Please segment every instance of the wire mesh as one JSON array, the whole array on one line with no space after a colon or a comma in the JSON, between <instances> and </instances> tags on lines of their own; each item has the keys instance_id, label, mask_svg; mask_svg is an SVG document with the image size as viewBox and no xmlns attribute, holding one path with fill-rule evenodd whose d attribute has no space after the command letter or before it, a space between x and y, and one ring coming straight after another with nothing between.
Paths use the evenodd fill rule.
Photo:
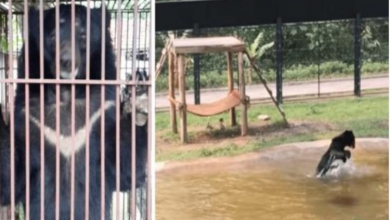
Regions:
<instances>
[{"instance_id":1,"label":"wire mesh","mask_svg":"<svg viewBox=\"0 0 390 220\"><path fill-rule=\"evenodd\" d=\"M325 80L332 78L354 78L354 71L355 53L354 49L355 29L355 19L341 20L317 22L291 23L282 23L282 73L283 85L288 82L316 81L319 89ZM189 37L236 36L242 39L247 45L248 51L254 55L256 63L260 66L263 76L271 83L276 83L277 55L277 47L276 24L268 25L219 28L199 28L171 31L176 38ZM361 76L369 76L387 73L388 59L388 18L366 18L362 20L361 46ZM186 87L191 90L196 88L196 77L193 72L200 72L199 83L201 89L221 87L226 88L226 54L200 54L202 55L187 56L187 68ZM166 91L168 87L167 65L165 65L156 84L156 93ZM168 32L156 32L156 59L160 58L162 50L168 37ZM260 85L260 80L246 62L245 69L248 84ZM237 76L235 72L235 83L237 84ZM233 65L236 65L237 60L233 60ZM320 88L317 95L322 93ZM351 79L351 85L353 85L353 79ZM199 62L199 67L195 66Z\"/></svg>"}]
</instances>

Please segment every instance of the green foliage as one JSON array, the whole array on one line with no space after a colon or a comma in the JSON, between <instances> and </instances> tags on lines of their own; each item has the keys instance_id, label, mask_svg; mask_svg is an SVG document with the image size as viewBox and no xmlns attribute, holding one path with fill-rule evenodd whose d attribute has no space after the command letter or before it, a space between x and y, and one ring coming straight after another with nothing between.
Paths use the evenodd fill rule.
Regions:
<instances>
[{"instance_id":1,"label":"green foliage","mask_svg":"<svg viewBox=\"0 0 390 220\"><path fill-rule=\"evenodd\" d=\"M352 74L354 59L354 20L342 20L344 21L289 24L283 24L283 63L284 79L304 79L317 77L318 72L322 75L336 77L347 73ZM266 43L275 41L275 25L268 25L264 26L238 27L207 29L200 30L201 36L236 36L248 43L247 47L252 52L256 51L256 56L255 60L267 78L271 80L275 78L276 61L275 48L272 43L266 44ZM388 19L363 19L362 24L362 54L363 72L370 73L376 68L378 73L386 70L382 67L388 63L388 41L389 37L388 32ZM222 80L215 84L211 85L211 87L225 86L226 58L225 54L202 54L200 57L200 66L201 74L210 77L216 78L215 74L219 74ZM161 50L164 45L166 37L166 33L156 33L156 61L160 60ZM187 69L187 79L192 77L193 73L193 65L189 65ZM165 65L157 83L165 76L167 75L167 65ZM166 89L166 86L158 85L159 91ZM193 85L193 80L189 79L188 84L191 88ZM201 87L208 87L212 83L207 82ZM259 80L254 74L253 83ZM182 37L183 30L177 34ZM234 66L237 61L233 59ZM370 63L365 68L366 63ZM321 67L318 71L318 65Z\"/></svg>"},{"instance_id":2,"label":"green foliage","mask_svg":"<svg viewBox=\"0 0 390 220\"><path fill-rule=\"evenodd\" d=\"M19 48L22 44L22 37L20 31L21 30L18 23L16 18L13 18L12 23L12 32L13 36L12 43L13 50L18 50ZM9 47L9 40L6 35L4 30L2 30L0 36L0 51L4 53L8 53ZM3 23L7 21L6 16L2 16L1 18L0 16L0 23Z\"/></svg>"},{"instance_id":3,"label":"green foliage","mask_svg":"<svg viewBox=\"0 0 390 220\"><path fill-rule=\"evenodd\" d=\"M253 59L257 60L261 59L265 52L272 48L274 44L274 42L270 42L263 45L262 45L264 42L264 33L262 32L260 32L251 45L247 45L246 47L248 52L250 56L250 59L253 60ZM244 56L244 61L246 66L249 67L250 65L250 61L247 56Z\"/></svg>"},{"instance_id":4,"label":"green foliage","mask_svg":"<svg viewBox=\"0 0 390 220\"><path fill-rule=\"evenodd\" d=\"M274 42L270 42L265 44L261 46L264 40L264 33L262 32L261 31L249 48L247 48L252 58L257 58L257 59L261 58L264 53L274 45Z\"/></svg>"}]
</instances>

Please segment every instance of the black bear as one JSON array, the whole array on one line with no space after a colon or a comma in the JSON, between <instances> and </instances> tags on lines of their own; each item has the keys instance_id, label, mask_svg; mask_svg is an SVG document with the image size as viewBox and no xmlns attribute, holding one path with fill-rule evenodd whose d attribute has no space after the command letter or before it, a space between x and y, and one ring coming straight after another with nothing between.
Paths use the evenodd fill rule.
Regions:
<instances>
[{"instance_id":1,"label":"black bear","mask_svg":"<svg viewBox=\"0 0 390 220\"><path fill-rule=\"evenodd\" d=\"M323 156L322 157L316 169L316 175L317 177L321 177L325 176L328 172L329 171L335 168L338 168L332 163L337 160L341 160L345 163L351 156L351 152L345 149L346 146L353 148L355 148L355 138L354 134L352 130L345 130L344 132L337 136L332 139L330 146Z\"/></svg>"},{"instance_id":2,"label":"black bear","mask_svg":"<svg viewBox=\"0 0 390 220\"><path fill-rule=\"evenodd\" d=\"M29 176L30 188L30 219L41 219L40 213L41 203L41 171L44 170L44 219L55 219L56 207L56 148L60 151L59 172L59 215L61 220L69 220L71 213L71 157L73 150L75 155L74 190L74 220L85 219L86 201L89 208L89 219L97 220L102 219L110 219L110 213L112 194L116 189L116 107L115 101L117 96L115 85L105 85L105 99L101 100L101 85L90 85L89 122L90 127L86 128L86 84L75 84L75 101L71 97L71 84L60 84L60 104L56 106L56 84L45 84L42 91L39 84L29 84L29 103L25 103L25 84L18 84L15 97L14 116L14 130L10 130L4 123L0 123L0 156L1 162L0 189L1 205L9 205L11 201L10 192L10 151L10 134L14 132L15 186L15 203L21 202L25 209L26 203L26 175ZM30 7L28 20L29 30L28 34L29 44L28 50L29 62L29 78L36 79L40 78L40 56L39 41L42 36L44 40L44 79L56 79L56 68L60 69L60 79L85 79L87 59L86 54L86 22L87 8L80 5L75 5L75 24L71 23L71 5L60 5L60 27L59 34L60 49L59 54L60 66L56 66L55 8L44 10L44 36L39 35L39 11ZM98 81L102 78L101 71L105 73L104 80L116 80L115 56L109 31L110 23L110 13L104 8L91 9L90 43L90 56L89 60L90 78ZM131 170L131 131L132 125L131 117L121 117L120 144L120 191L130 190L132 181ZM147 154L147 131L145 126L136 126L136 187L144 185ZM25 41L18 61L18 78L25 78ZM75 25L75 72L71 70L71 25ZM29 105L29 155L26 155L26 116L25 105ZM75 107L75 128L74 145L71 133L71 105L74 101ZM40 127L40 95L44 91L44 128ZM105 181L104 186L104 196L101 195L101 173L102 149L105 163L104 170ZM56 110L60 108L60 121L59 125L60 141L57 147L56 122ZM41 156L40 136L42 131L44 135L44 165L40 164ZM104 144L102 141L101 116L104 111ZM101 217L101 200L102 196L104 200L105 214ZM102 10L106 10L105 26L102 28ZM86 154L85 144L88 137L90 146L89 155ZM26 156L30 157L29 170L26 170ZM105 55L105 69L101 69L102 56ZM86 171L86 155L89 158L89 170ZM89 198L84 198L87 186L89 190ZM86 185L86 172L89 174L89 186ZM102 42L102 31L105 35L105 41ZM102 43L105 49L105 54L102 54Z\"/></svg>"}]
</instances>

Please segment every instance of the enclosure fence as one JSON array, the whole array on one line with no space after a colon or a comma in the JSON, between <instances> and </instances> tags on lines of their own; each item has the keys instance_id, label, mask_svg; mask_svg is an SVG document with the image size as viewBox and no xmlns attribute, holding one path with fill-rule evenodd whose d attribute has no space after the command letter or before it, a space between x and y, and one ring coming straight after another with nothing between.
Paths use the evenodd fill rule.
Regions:
<instances>
[{"instance_id":1,"label":"enclosure fence","mask_svg":"<svg viewBox=\"0 0 390 220\"><path fill-rule=\"evenodd\" d=\"M247 45L247 49L254 57L256 63L260 66L262 74L275 89L278 102L282 104L284 95L283 89L286 84L301 82L309 82L317 84L317 90L315 96L319 97L325 94L322 85L332 79L338 79L345 78L350 82L352 94L358 96L362 95L361 83L361 77L388 75L388 18L361 18L358 14L355 19L317 22L291 23L283 23L282 19L278 18L275 24L269 25L222 28L199 28L196 24L192 30L184 30L172 31L176 38L226 36L236 36L242 39ZM225 87L226 75L226 55L195 54L187 57L187 89L194 89L194 103L200 104L200 89ZM247 59L246 66L246 84L261 86L260 80L256 75L255 71L251 69ZM166 91L167 81L167 67L165 66L156 83L156 92ZM168 36L167 32L158 32L156 39L156 59L159 58L165 40ZM234 79L237 83L237 75Z\"/></svg>"}]
</instances>

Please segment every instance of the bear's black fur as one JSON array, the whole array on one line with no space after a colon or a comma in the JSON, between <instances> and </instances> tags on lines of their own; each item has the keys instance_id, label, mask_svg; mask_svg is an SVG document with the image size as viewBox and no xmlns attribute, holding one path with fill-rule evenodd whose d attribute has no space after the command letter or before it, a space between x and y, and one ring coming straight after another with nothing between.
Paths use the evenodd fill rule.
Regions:
<instances>
[{"instance_id":1,"label":"bear's black fur","mask_svg":"<svg viewBox=\"0 0 390 220\"><path fill-rule=\"evenodd\" d=\"M329 170L333 161L339 159L340 159L345 163L351 156L351 152L347 150L343 149L347 146L352 147L350 148L355 148L355 138L354 134L352 130L345 130L344 132L337 136L332 139L330 146L323 156L322 157L316 169L316 175L324 176Z\"/></svg>"},{"instance_id":2,"label":"bear's black fur","mask_svg":"<svg viewBox=\"0 0 390 220\"><path fill-rule=\"evenodd\" d=\"M25 104L25 84L18 84L15 97L14 118L14 130L10 131L4 124L0 129L1 163L1 205L10 205L10 133L13 132L15 136L15 203L21 202L25 208L26 186L26 173L30 179L30 219L40 219L41 191L41 153L40 134L44 132L44 208L45 219L55 219L56 165L56 149L60 149L60 207L60 220L69 220L71 208L71 152L75 146L74 216L75 220L85 219L85 210L86 170L85 163L86 155L85 142L88 134L89 138L89 220L110 219L110 214L112 195L116 188L116 111L115 100L117 96L115 86L111 85L105 86L105 100L101 101L101 85L90 85L90 127L86 131L86 84L76 84L75 89L76 100L71 99L71 85L61 84L60 89L60 146L56 147L57 142L56 129L56 84L44 84L44 128L40 128L40 84L30 84L29 91L30 102ZM70 66L71 52L71 5L60 5L60 78L67 78L86 79L86 7L79 5L75 7L76 23L75 50L76 60L75 64L76 74L72 73ZM104 30L106 41L102 42L102 8L91 9L90 72L90 79L101 79L102 43L105 48L105 80L112 80L116 78L115 58L109 32L110 14L106 9L106 20ZM55 44L55 8L44 10L44 79L56 79ZM120 136L120 191L131 189L131 117L122 117ZM40 78L40 71L39 28L39 11L30 7L29 14L29 48L28 52L29 60L29 78L35 79ZM147 132L145 127L136 127L136 149L137 187L144 184L147 149ZM105 216L101 217L101 154L102 146L104 151L105 168L105 193L104 197L105 205ZM26 172L26 148L25 111L26 105L29 105L30 169ZM25 78L25 43L22 48L18 63L18 78ZM71 127L71 103L75 101L75 145L72 144ZM101 142L101 112L105 113L104 143Z\"/></svg>"}]
</instances>

